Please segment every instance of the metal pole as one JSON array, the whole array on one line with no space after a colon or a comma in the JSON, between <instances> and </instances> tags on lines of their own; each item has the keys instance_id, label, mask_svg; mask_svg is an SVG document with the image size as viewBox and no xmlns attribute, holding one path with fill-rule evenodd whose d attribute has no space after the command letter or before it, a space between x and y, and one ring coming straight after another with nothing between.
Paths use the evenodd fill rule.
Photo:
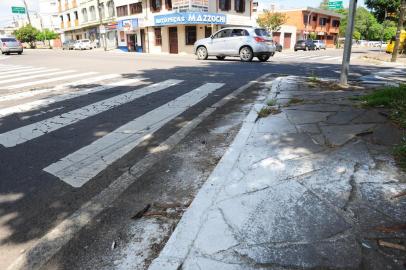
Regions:
<instances>
[{"instance_id":1,"label":"metal pole","mask_svg":"<svg viewBox=\"0 0 406 270\"><path fill-rule=\"evenodd\" d=\"M352 46L352 42L354 26L355 17L357 4L357 0L350 0L348 19L348 22L346 31L344 48L342 64L340 79L340 84L343 85L347 85L348 83L348 78L350 62L351 52Z\"/></svg>"},{"instance_id":2,"label":"metal pole","mask_svg":"<svg viewBox=\"0 0 406 270\"><path fill-rule=\"evenodd\" d=\"M406 0L402 0L400 10L400 12L398 24L395 44L392 54L391 62L395 62L397 61L397 57L400 44L400 39L401 31L403 27L404 20L405 14L406 4Z\"/></svg>"},{"instance_id":3,"label":"metal pole","mask_svg":"<svg viewBox=\"0 0 406 270\"><path fill-rule=\"evenodd\" d=\"M31 25L31 22L29 14L28 7L26 1L27 0L23 0L26 11L27 18L30 25Z\"/></svg>"},{"instance_id":4,"label":"metal pole","mask_svg":"<svg viewBox=\"0 0 406 270\"><path fill-rule=\"evenodd\" d=\"M102 34L101 31L101 30L103 26L103 20L102 16L100 0L97 0L97 4L99 13L99 24L100 40L101 43L102 39L103 36L103 43L104 51L107 51L106 37L106 33Z\"/></svg>"}]
</instances>

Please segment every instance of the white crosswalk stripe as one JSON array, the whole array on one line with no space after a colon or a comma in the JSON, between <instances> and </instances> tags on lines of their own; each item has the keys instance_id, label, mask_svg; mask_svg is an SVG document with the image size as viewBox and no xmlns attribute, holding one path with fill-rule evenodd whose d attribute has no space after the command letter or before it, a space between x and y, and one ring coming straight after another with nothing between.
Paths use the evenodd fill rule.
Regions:
<instances>
[{"instance_id":1,"label":"white crosswalk stripe","mask_svg":"<svg viewBox=\"0 0 406 270\"><path fill-rule=\"evenodd\" d=\"M323 59L323 61L327 61L338 60L342 59L342 56L337 56L339 57L331 57Z\"/></svg>"},{"instance_id":2,"label":"white crosswalk stripe","mask_svg":"<svg viewBox=\"0 0 406 270\"><path fill-rule=\"evenodd\" d=\"M16 67L14 68L7 68L3 70L0 74L1 75L5 75L13 73L16 73L20 71L22 72L32 70L46 69L44 68L40 68L24 67Z\"/></svg>"},{"instance_id":3,"label":"white crosswalk stripe","mask_svg":"<svg viewBox=\"0 0 406 270\"><path fill-rule=\"evenodd\" d=\"M163 82L151 85L104 100L97 102L75 110L35 123L1 134L0 135L0 144L6 147L13 147L46 134L67 126L78 122L82 120L95 115L133 101L145 95L157 92L180 83L180 80L168 80Z\"/></svg>"},{"instance_id":4,"label":"white crosswalk stripe","mask_svg":"<svg viewBox=\"0 0 406 270\"><path fill-rule=\"evenodd\" d=\"M142 142L151 137L157 130L189 108L195 105L217 89L221 88L225 84L219 83L208 83L175 99L139 117L81 149L44 168L45 171L54 175L70 185L74 187L80 187L118 159L122 157Z\"/></svg>"},{"instance_id":5,"label":"white crosswalk stripe","mask_svg":"<svg viewBox=\"0 0 406 270\"><path fill-rule=\"evenodd\" d=\"M4 79L23 76L29 75L32 75L42 73L46 73L42 76L46 76L48 72L58 71L60 69L56 68L52 69L38 68L40 69L33 69L20 71L20 70L12 72L8 72L0 73L0 79Z\"/></svg>"},{"instance_id":6,"label":"white crosswalk stripe","mask_svg":"<svg viewBox=\"0 0 406 270\"><path fill-rule=\"evenodd\" d=\"M85 73L78 73L70 75L57 77L46 79L28 82L24 83L16 84L9 86L5 87L8 89L15 89L42 84L51 83L51 82L60 81L66 80L74 78L88 76L97 74L97 72L87 72ZM6 88L4 87L0 87L1 88Z\"/></svg>"},{"instance_id":7,"label":"white crosswalk stripe","mask_svg":"<svg viewBox=\"0 0 406 270\"><path fill-rule=\"evenodd\" d=\"M0 80L0 84L7 84L5 83L24 81L46 76L52 76L66 74L75 72L75 70L65 70L67 71L50 72L52 73L42 74L38 74L30 76L25 76L18 78L14 78L10 79Z\"/></svg>"},{"instance_id":8,"label":"white crosswalk stripe","mask_svg":"<svg viewBox=\"0 0 406 270\"><path fill-rule=\"evenodd\" d=\"M63 101L71 99L89 94L98 92L120 86L133 85L141 81L141 79L126 79L121 81L104 84L97 87L83 89L79 91L71 93L64 94L53 97L41 99L10 107L5 108L0 110L0 117L4 117L16 113L22 113L41 108L50 105L54 103ZM26 97L31 93L38 92L36 91L30 91L32 92L26 92L22 93ZM43 91L49 92L49 90L53 91L55 89L46 89Z\"/></svg>"}]
</instances>

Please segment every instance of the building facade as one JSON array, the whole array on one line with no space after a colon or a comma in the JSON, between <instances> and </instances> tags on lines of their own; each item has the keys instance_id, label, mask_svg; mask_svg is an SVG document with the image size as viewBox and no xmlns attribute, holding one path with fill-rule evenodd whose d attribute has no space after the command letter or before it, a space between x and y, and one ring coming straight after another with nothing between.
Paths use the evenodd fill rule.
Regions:
<instances>
[{"instance_id":1,"label":"building facade","mask_svg":"<svg viewBox=\"0 0 406 270\"><path fill-rule=\"evenodd\" d=\"M60 23L63 34L62 35L62 40L70 40L89 39L95 43L100 47L113 48L117 46L115 11L114 0L57 0L58 4Z\"/></svg>"},{"instance_id":2,"label":"building facade","mask_svg":"<svg viewBox=\"0 0 406 270\"><path fill-rule=\"evenodd\" d=\"M313 8L307 8L291 10L280 10L277 12L281 12L287 15L287 20L286 25L288 25L296 27L296 40L307 39L311 37L315 37L315 39L322 40L326 43L327 47L334 47L334 46L338 40L339 34L339 30L340 22L343 16L339 14L332 11Z\"/></svg>"},{"instance_id":3,"label":"building facade","mask_svg":"<svg viewBox=\"0 0 406 270\"><path fill-rule=\"evenodd\" d=\"M49 29L51 30L59 33L61 29L60 28L60 19L58 15L58 1L56 0L40 0L39 3L39 12L41 19L41 29Z\"/></svg>"},{"instance_id":4,"label":"building facade","mask_svg":"<svg viewBox=\"0 0 406 270\"><path fill-rule=\"evenodd\" d=\"M133 51L155 53L189 54L193 53L193 45L196 40L201 38L208 37L214 32L223 27L230 26L252 26L252 0L218 0L214 1L204 0L144 0L140 1L134 0L115 0L117 24L118 47L125 51Z\"/></svg>"}]
</instances>

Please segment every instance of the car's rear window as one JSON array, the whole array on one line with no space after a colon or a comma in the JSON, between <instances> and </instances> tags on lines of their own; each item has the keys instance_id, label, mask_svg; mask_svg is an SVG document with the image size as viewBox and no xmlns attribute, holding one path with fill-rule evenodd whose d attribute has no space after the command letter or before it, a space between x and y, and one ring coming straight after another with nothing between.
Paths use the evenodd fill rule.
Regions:
<instances>
[{"instance_id":1,"label":"car's rear window","mask_svg":"<svg viewBox=\"0 0 406 270\"><path fill-rule=\"evenodd\" d=\"M302 40L298 40L297 43L299 44L300 43L304 43L306 41Z\"/></svg>"},{"instance_id":2,"label":"car's rear window","mask_svg":"<svg viewBox=\"0 0 406 270\"><path fill-rule=\"evenodd\" d=\"M17 40L13 38L1 38L1 41L4 42L17 42Z\"/></svg>"},{"instance_id":3,"label":"car's rear window","mask_svg":"<svg viewBox=\"0 0 406 270\"><path fill-rule=\"evenodd\" d=\"M270 36L269 32L265 29L255 29L255 34L258 36L270 37Z\"/></svg>"}]
</instances>

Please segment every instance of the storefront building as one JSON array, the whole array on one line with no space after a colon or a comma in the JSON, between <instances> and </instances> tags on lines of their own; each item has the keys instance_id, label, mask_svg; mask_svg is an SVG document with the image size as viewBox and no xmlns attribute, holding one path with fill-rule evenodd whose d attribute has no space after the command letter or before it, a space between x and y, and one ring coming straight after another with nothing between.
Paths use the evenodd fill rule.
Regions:
<instances>
[{"instance_id":1,"label":"storefront building","mask_svg":"<svg viewBox=\"0 0 406 270\"><path fill-rule=\"evenodd\" d=\"M144 0L140 1L134 0L115 0L117 19L118 24L117 28L118 46L122 51L133 51L153 53L192 54L195 41L202 38L208 37L214 32L224 27L231 26L252 26L252 1L248 0L218 0L214 1L202 0Z\"/></svg>"},{"instance_id":2,"label":"storefront building","mask_svg":"<svg viewBox=\"0 0 406 270\"><path fill-rule=\"evenodd\" d=\"M62 32L62 40L72 40L89 39L100 47L115 48L117 45L117 38L116 36L117 24L115 20L115 11L114 0L58 0L58 6ZM97 6L98 2L101 6Z\"/></svg>"}]
</instances>

